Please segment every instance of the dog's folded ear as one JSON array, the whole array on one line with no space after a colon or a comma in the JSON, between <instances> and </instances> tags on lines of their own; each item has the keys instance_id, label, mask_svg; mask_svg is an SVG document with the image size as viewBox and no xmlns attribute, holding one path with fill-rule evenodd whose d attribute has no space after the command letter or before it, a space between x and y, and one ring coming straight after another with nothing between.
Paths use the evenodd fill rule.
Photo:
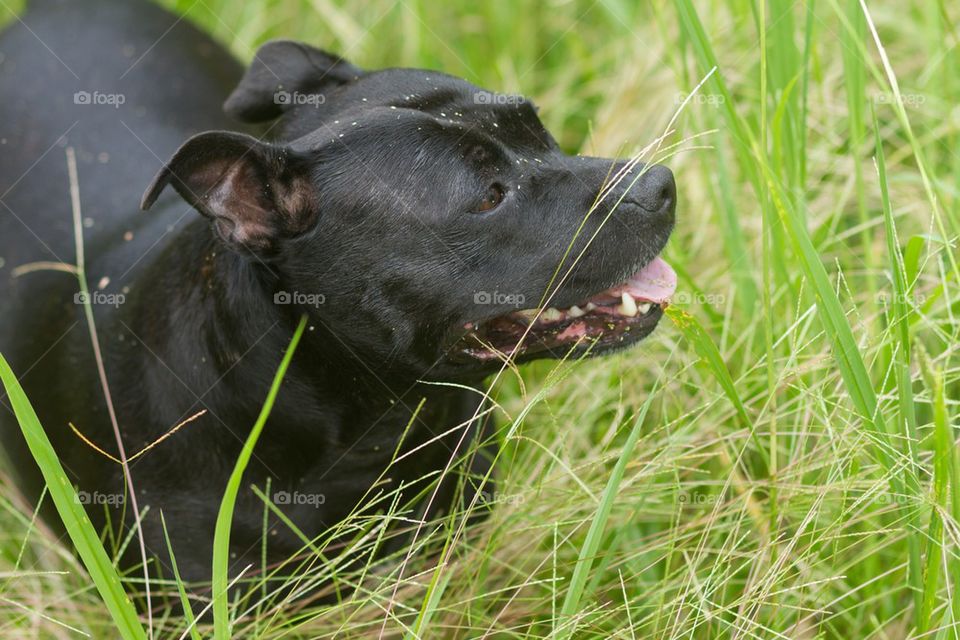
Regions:
<instances>
[{"instance_id":1,"label":"dog's folded ear","mask_svg":"<svg viewBox=\"0 0 960 640\"><path fill-rule=\"evenodd\" d=\"M199 134L186 141L157 175L144 194L141 205L145 211L152 205L166 185L170 184L186 202L212 221L217 234L232 248L248 250L268 258L281 241L307 231L319 216L318 201L310 175L309 160L304 154L262 142L248 135L231 132L212 131Z\"/></svg>"},{"instance_id":2,"label":"dog's folded ear","mask_svg":"<svg viewBox=\"0 0 960 640\"><path fill-rule=\"evenodd\" d=\"M261 122L275 119L297 103L298 94L322 94L333 87L354 80L363 74L361 70L343 59L305 44L292 41L274 40L261 46L239 84L224 103L224 110L230 116L242 122Z\"/></svg>"}]
</instances>

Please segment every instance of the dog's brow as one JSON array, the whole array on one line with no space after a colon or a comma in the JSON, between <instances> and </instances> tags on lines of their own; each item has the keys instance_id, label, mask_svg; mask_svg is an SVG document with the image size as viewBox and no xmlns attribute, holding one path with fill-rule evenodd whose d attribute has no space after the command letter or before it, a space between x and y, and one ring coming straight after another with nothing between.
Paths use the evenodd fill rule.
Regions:
<instances>
[{"instance_id":1,"label":"dog's brow","mask_svg":"<svg viewBox=\"0 0 960 640\"><path fill-rule=\"evenodd\" d=\"M507 105L500 105L494 112L494 122L502 134L499 138L508 140L510 146L527 147L533 149L553 149L556 144L553 138L540 121L537 114L538 108L530 99L524 99L513 104Z\"/></svg>"},{"instance_id":2,"label":"dog's brow","mask_svg":"<svg viewBox=\"0 0 960 640\"><path fill-rule=\"evenodd\" d=\"M457 89L445 89L441 90L435 90L425 94L420 94L416 93L403 96L402 100L396 102L396 106L401 107L414 108L424 112L431 113L435 112L454 104L461 98L461 91Z\"/></svg>"}]
</instances>

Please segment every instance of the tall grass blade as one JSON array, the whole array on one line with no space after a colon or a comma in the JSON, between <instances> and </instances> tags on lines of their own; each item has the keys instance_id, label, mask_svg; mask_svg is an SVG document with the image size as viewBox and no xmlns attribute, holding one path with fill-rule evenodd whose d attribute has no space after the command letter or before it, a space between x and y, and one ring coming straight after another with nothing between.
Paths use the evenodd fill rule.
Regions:
<instances>
[{"instance_id":1,"label":"tall grass blade","mask_svg":"<svg viewBox=\"0 0 960 640\"><path fill-rule=\"evenodd\" d=\"M914 403L911 373L911 347L908 298L910 292L903 257L900 251L892 210L888 187L886 163L879 126L875 113L873 113L873 123L875 134L875 156L880 187L886 237L893 289L891 323L897 347L895 367L898 402L898 426L906 436L906 445L908 452L911 476L919 477L917 457L915 449L917 441L917 423ZM916 525L918 514L914 509L906 520L910 582L914 588L915 606L920 608L921 566L921 550L918 536L909 534L909 530Z\"/></svg>"},{"instance_id":2,"label":"tall grass blade","mask_svg":"<svg viewBox=\"0 0 960 640\"><path fill-rule=\"evenodd\" d=\"M181 604L184 614L185 621L192 640L202 640L199 632L196 628L195 617L183 582L180 576L179 570L170 540L164 516L161 510L160 518L174 579L176 583Z\"/></svg>"},{"instance_id":3,"label":"tall grass blade","mask_svg":"<svg viewBox=\"0 0 960 640\"><path fill-rule=\"evenodd\" d=\"M147 636L134 607L124 590L119 577L61 464L35 412L7 361L0 354L0 377L30 451L41 471L53 501L71 540L80 556L113 620L122 640L144 640Z\"/></svg>"},{"instance_id":4,"label":"tall grass blade","mask_svg":"<svg viewBox=\"0 0 960 640\"><path fill-rule=\"evenodd\" d=\"M234 508L242 477L252 455L253 450L269 416L280 389L281 384L307 323L307 316L303 315L300 321L277 371L260 413L243 447L228 481L218 514L214 537L212 577L214 636L216 640L229 640L231 636L231 627L228 605L228 581L230 533Z\"/></svg>"},{"instance_id":5,"label":"tall grass blade","mask_svg":"<svg viewBox=\"0 0 960 640\"><path fill-rule=\"evenodd\" d=\"M604 535L606 524L627 466L640 435L641 428L649 408L656 395L658 385L655 385L650 391L636 418L616 464L611 474L581 549L571 577L560 613L560 619L565 622L558 630L555 637L559 640L565 640L573 635L575 624L574 618L584 594L584 589L598 550Z\"/></svg>"},{"instance_id":6,"label":"tall grass blade","mask_svg":"<svg viewBox=\"0 0 960 640\"><path fill-rule=\"evenodd\" d=\"M761 443L738 392L734 381L717 347L706 331L694 317L674 306L669 306L665 313L690 342L698 356L703 360L733 406L742 428L749 430L752 438L757 447L757 451L764 459L768 471L770 462L768 451Z\"/></svg>"}]
</instances>

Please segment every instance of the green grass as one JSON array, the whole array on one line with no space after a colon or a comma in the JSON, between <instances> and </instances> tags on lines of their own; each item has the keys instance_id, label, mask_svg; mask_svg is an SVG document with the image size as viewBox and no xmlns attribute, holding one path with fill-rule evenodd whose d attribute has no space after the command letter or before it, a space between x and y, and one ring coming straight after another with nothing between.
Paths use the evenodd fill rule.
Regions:
<instances>
[{"instance_id":1,"label":"green grass","mask_svg":"<svg viewBox=\"0 0 960 640\"><path fill-rule=\"evenodd\" d=\"M442 69L489 88L532 96L545 123L568 152L629 156L663 135L681 101L716 67L676 120L656 157L674 169L679 187L678 227L665 255L681 275L674 313L643 346L613 357L581 362L542 362L504 373L490 390L503 446L496 472L500 494L486 522L463 533L453 519L420 532L416 552L382 565L321 561L332 538L351 533L350 557L367 559L404 507L390 495L380 496L382 513L353 517L335 532L303 543L313 560L278 568L298 588L333 577L345 596L331 605L298 607L251 578L247 597L218 601L213 614L194 610L196 629L184 615L154 615L154 637L210 637L214 622L229 621L234 638L398 637L595 638L931 638L960 639L960 457L958 449L960 275L957 245L960 223L960 9L950 2L863 3L859 0L768 0L543 1L307 0L168 0L245 59L268 37L298 38L340 53L363 67L414 66ZM116 637L117 618L94 567L86 574L67 547L46 530L4 475L0 498L0 636L35 637ZM175 578L150 589L179 602L180 586ZM142 576L123 577L142 593Z\"/></svg>"},{"instance_id":2,"label":"green grass","mask_svg":"<svg viewBox=\"0 0 960 640\"><path fill-rule=\"evenodd\" d=\"M43 471L44 478L59 515L65 524L68 534L99 593L117 631L124 640L134 640L146 638L144 627L138 619L133 603L124 591L118 572L106 552L75 491L57 457L35 412L7 362L0 355L0 377L22 429L31 453Z\"/></svg>"},{"instance_id":3,"label":"green grass","mask_svg":"<svg viewBox=\"0 0 960 640\"><path fill-rule=\"evenodd\" d=\"M230 534L234 510L242 479L256 444L269 416L286 372L307 323L307 316L302 316L276 374L262 409L245 442L229 479L218 513L213 547L212 570L213 613L215 639L220 640L229 640L231 636L231 625L228 598L230 547Z\"/></svg>"}]
</instances>

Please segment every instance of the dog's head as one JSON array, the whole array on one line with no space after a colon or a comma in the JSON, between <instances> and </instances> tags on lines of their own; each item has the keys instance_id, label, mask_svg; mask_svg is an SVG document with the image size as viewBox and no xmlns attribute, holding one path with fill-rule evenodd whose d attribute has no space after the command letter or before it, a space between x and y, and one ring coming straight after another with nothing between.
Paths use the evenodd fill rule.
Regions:
<instances>
[{"instance_id":1,"label":"dog's head","mask_svg":"<svg viewBox=\"0 0 960 640\"><path fill-rule=\"evenodd\" d=\"M208 219L224 243L267 264L279 275L277 290L287 295L283 302L307 301L303 308L357 353L422 372L471 375L488 371L506 354L517 361L589 352L595 354L635 342L652 332L677 281L671 269L658 257L673 228L676 194L672 173L665 167L563 154L527 99L484 91L463 80L433 71L398 69L365 72L334 56L298 43L279 41L265 44L224 107L229 115L246 122L276 121L271 143L233 132L206 132L189 139L175 154L144 195L143 207L149 207L167 183Z\"/></svg>"}]
</instances>

